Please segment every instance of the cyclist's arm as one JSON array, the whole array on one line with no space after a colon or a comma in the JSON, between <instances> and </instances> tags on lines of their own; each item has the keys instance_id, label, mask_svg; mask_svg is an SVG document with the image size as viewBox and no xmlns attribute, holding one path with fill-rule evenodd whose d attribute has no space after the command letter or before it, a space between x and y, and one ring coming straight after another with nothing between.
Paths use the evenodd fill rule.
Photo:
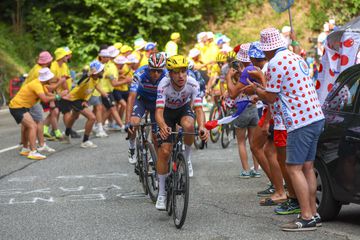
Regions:
<instances>
[{"instance_id":1,"label":"cyclist's arm","mask_svg":"<svg viewBox=\"0 0 360 240\"><path fill-rule=\"evenodd\" d=\"M137 94L137 92L130 91L129 94L126 107L126 119L125 123L129 123L130 121L130 119L132 112L134 104Z\"/></svg>"}]
</instances>

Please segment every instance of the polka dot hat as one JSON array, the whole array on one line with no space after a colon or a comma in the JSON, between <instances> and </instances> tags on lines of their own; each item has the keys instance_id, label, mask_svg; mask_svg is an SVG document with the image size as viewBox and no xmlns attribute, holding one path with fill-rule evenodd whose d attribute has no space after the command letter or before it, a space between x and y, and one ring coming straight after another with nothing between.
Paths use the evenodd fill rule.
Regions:
<instances>
[{"instance_id":1,"label":"polka dot hat","mask_svg":"<svg viewBox=\"0 0 360 240\"><path fill-rule=\"evenodd\" d=\"M238 52L236 57L238 58L236 59L242 62L251 62L249 57L248 52L250 47L250 43L244 43L246 44L241 44L239 52Z\"/></svg>"},{"instance_id":2,"label":"polka dot hat","mask_svg":"<svg viewBox=\"0 0 360 240\"><path fill-rule=\"evenodd\" d=\"M280 33L278 29L271 27L273 28L268 28L261 31L260 34L260 49L263 51L271 51L282 47L286 47L286 43L285 42L281 37Z\"/></svg>"}]
</instances>

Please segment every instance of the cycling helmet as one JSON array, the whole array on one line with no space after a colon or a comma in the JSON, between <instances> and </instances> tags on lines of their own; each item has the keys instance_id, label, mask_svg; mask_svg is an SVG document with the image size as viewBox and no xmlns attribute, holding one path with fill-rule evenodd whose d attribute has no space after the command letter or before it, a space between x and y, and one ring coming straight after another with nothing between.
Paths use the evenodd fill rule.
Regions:
<instances>
[{"instance_id":1,"label":"cycling helmet","mask_svg":"<svg viewBox=\"0 0 360 240\"><path fill-rule=\"evenodd\" d=\"M230 62L231 62L236 59L236 54L237 56L236 52L232 51L231 51L227 53L227 61Z\"/></svg>"},{"instance_id":2,"label":"cycling helmet","mask_svg":"<svg viewBox=\"0 0 360 240\"><path fill-rule=\"evenodd\" d=\"M150 68L163 69L165 67L166 63L166 58L165 54L160 52L161 53L155 53L151 54L148 61L149 67Z\"/></svg>"},{"instance_id":3,"label":"cycling helmet","mask_svg":"<svg viewBox=\"0 0 360 240\"><path fill-rule=\"evenodd\" d=\"M184 56L180 55L174 55L167 59L166 65L168 70L171 70L181 68L187 68L188 66L188 61Z\"/></svg>"},{"instance_id":4,"label":"cycling helmet","mask_svg":"<svg viewBox=\"0 0 360 240\"><path fill-rule=\"evenodd\" d=\"M189 70L193 70L194 68L194 61L192 60L188 60L188 68Z\"/></svg>"},{"instance_id":5,"label":"cycling helmet","mask_svg":"<svg viewBox=\"0 0 360 240\"><path fill-rule=\"evenodd\" d=\"M225 54L221 53L219 53L216 57L216 62L226 62L227 58L227 56Z\"/></svg>"}]
</instances>

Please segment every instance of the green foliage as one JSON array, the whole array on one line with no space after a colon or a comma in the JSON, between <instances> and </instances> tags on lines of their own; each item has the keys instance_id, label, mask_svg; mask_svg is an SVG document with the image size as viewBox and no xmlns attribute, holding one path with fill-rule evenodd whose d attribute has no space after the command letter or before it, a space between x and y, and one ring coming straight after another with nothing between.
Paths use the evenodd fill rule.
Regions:
<instances>
[{"instance_id":1,"label":"green foliage","mask_svg":"<svg viewBox=\"0 0 360 240\"><path fill-rule=\"evenodd\" d=\"M310 11L310 16L307 23L310 29L316 31L322 31L323 26L324 22L328 21L330 18L335 17L337 25L342 25L349 21L353 18L359 15L360 9L360 0L323 0L318 2L314 3L312 1Z\"/></svg>"}]
</instances>

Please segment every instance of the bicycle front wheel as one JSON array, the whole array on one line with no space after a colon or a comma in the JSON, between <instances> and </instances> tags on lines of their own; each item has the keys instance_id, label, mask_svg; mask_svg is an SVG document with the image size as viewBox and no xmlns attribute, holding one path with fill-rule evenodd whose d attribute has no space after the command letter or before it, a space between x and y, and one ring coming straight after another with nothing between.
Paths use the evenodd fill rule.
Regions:
<instances>
[{"instance_id":1,"label":"bicycle front wheel","mask_svg":"<svg viewBox=\"0 0 360 240\"><path fill-rule=\"evenodd\" d=\"M155 203L156 203L158 192L158 184L156 168L157 156L154 149L153 145L151 143L147 142L145 146L147 151L146 154L147 162L146 160L146 165L144 168L144 177L148 192L150 199Z\"/></svg>"},{"instance_id":2,"label":"bicycle front wheel","mask_svg":"<svg viewBox=\"0 0 360 240\"><path fill-rule=\"evenodd\" d=\"M212 108L211 108L209 120L214 120L221 119L223 115L221 109L219 109L218 105L214 104ZM213 143L215 143L219 140L220 136L221 127L215 127L214 129L210 130L210 138Z\"/></svg>"},{"instance_id":3,"label":"bicycle front wheel","mask_svg":"<svg viewBox=\"0 0 360 240\"><path fill-rule=\"evenodd\" d=\"M146 195L148 194L148 190L146 186L144 174L144 162L143 157L144 159L143 152L143 147L138 139L136 141L136 152L137 162L135 166L135 172L138 174L140 183L141 183L144 194Z\"/></svg>"},{"instance_id":4,"label":"bicycle front wheel","mask_svg":"<svg viewBox=\"0 0 360 240\"><path fill-rule=\"evenodd\" d=\"M176 157L176 169L174 170L173 187L172 203L173 213L173 217L176 228L180 229L184 223L186 218L189 199L189 184L188 165L183 154L179 152Z\"/></svg>"}]
</instances>

